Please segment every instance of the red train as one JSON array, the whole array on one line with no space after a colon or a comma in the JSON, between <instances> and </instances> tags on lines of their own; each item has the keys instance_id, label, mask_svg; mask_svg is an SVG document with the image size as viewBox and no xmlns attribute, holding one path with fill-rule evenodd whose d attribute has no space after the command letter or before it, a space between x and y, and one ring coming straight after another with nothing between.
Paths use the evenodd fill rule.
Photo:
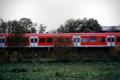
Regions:
<instances>
[{"instance_id":1,"label":"red train","mask_svg":"<svg viewBox=\"0 0 120 80\"><path fill-rule=\"evenodd\" d=\"M25 35L27 39L27 43L26 47L52 47L59 46L66 47L64 46L73 47L111 47L120 46L120 32L109 32L105 33L51 33L37 34L33 34L29 33L25 34ZM2 34L0 34L0 47L7 47L6 41L6 37L9 35L4 33Z\"/></svg>"}]
</instances>

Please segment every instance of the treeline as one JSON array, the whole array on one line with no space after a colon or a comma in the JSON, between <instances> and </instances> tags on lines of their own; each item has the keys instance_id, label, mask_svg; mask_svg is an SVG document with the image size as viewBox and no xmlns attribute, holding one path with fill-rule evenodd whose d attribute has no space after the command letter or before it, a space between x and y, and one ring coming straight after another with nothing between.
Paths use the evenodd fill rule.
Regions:
<instances>
[{"instance_id":1,"label":"treeline","mask_svg":"<svg viewBox=\"0 0 120 80\"><path fill-rule=\"evenodd\" d=\"M38 24L34 22L31 22L33 21L29 18L22 18L19 20L13 20L6 22L2 19L0 19L0 33L7 33L10 35L7 38L6 42L10 47L10 45L12 46L13 44L17 44L17 46L22 46L22 47L26 45L25 43L27 43L26 40L27 42L27 38L25 38L25 33L44 33L47 27L47 25L43 24ZM67 20L63 25L62 23L59 27L58 25L58 29L51 31L49 32L57 33L55 32L60 33L74 33L89 32L103 32L103 28L96 19L91 18L89 19L83 18L85 19L71 19ZM120 29L120 27L118 26L112 26L106 31L119 31ZM39 27L39 29L38 30L35 28ZM21 45L18 44L23 44Z\"/></svg>"},{"instance_id":2,"label":"treeline","mask_svg":"<svg viewBox=\"0 0 120 80\"><path fill-rule=\"evenodd\" d=\"M17 21L17 20L10 21L6 22L5 21L1 19L0 32L1 33L7 33L10 35L7 38L6 42L9 47L15 45L13 44L17 44L17 47L22 46L22 47L26 45L27 41L27 38L25 38L25 33L42 33L46 30L47 26L43 24L39 24L39 25L36 23L34 23L30 20L32 19L26 18L21 18L21 19ZM101 32L102 30L102 28L96 19L91 18L89 19L83 18L85 19L70 19L65 22L65 24L61 24L58 28L57 30L53 30L53 32L64 33L72 33L79 32L77 33L82 32ZM39 30L36 29L36 27L39 27L39 28Z\"/></svg>"},{"instance_id":3,"label":"treeline","mask_svg":"<svg viewBox=\"0 0 120 80\"><path fill-rule=\"evenodd\" d=\"M120 26L101 26L97 20L92 18L89 19L85 18L83 19L71 19L65 20L67 21L59 26L58 25L58 29L47 32L50 33L48 32L53 33L51 32L55 33L53 32L62 33L67 33L82 32L95 32L110 31L120 31ZM4 20L0 18L0 33L41 33L45 32L45 31L47 27L47 25L39 23L39 24L35 22L31 22L33 21L29 18L22 18L19 20L14 20L4 21ZM103 29L104 27L108 27L107 29ZM39 27L38 28L38 29L35 28Z\"/></svg>"},{"instance_id":4,"label":"treeline","mask_svg":"<svg viewBox=\"0 0 120 80\"><path fill-rule=\"evenodd\" d=\"M0 27L0 33L36 33L38 31L39 33L44 32L47 26L43 24L39 24L39 26L37 23L31 22L33 21L29 18L22 18L19 20L10 20L6 22L2 19L0 19L0 24L1 22ZM39 27L39 30L37 30L36 31L36 27Z\"/></svg>"},{"instance_id":5,"label":"treeline","mask_svg":"<svg viewBox=\"0 0 120 80\"><path fill-rule=\"evenodd\" d=\"M5 48L1 48L0 51L0 62L10 62L33 61L31 62L38 61L61 61L61 60L66 61L70 61L87 60L107 60L111 60L115 59L115 60L119 59L120 55L120 51L119 47L111 48L77 48L63 47L45 48L25 48L26 42L27 41L25 35L25 33L41 33L45 32L45 31L47 27L46 25L42 24L33 23L30 18L22 18L19 20L14 20L6 22L1 19L0 32L1 33L10 33L10 34L7 38L6 42L7 42L9 47ZM71 19L67 20L64 24L62 24L58 27L59 28L50 32L64 33L89 32L101 32L103 31L103 27L99 24L97 20L92 18L88 19L84 18L85 19ZM119 28L118 26L117 28L113 29L114 28L110 28L110 31ZM16 48L10 47L15 44L16 46ZM36 29L36 27L39 27L39 30ZM21 46L22 46L22 48L18 48ZM23 43L22 45L20 44Z\"/></svg>"},{"instance_id":6,"label":"treeline","mask_svg":"<svg viewBox=\"0 0 120 80\"><path fill-rule=\"evenodd\" d=\"M25 47L28 40L27 39L25 36L26 33L38 33L36 32L43 33L44 32L47 26L43 24L39 24L39 25L36 23L34 23L30 20L32 19L26 18L22 18L19 20L13 20L6 22L1 19L0 32L1 33L5 33L9 34L7 38L6 37L6 42L9 48L10 47L11 47L15 45L18 47L20 46ZM36 27L39 27L39 30L36 30Z\"/></svg>"}]
</instances>

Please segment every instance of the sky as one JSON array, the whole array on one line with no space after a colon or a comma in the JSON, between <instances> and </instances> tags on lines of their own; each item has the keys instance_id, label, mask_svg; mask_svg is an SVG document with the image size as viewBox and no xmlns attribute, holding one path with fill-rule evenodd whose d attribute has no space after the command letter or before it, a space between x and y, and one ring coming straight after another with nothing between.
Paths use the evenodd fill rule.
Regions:
<instances>
[{"instance_id":1,"label":"sky","mask_svg":"<svg viewBox=\"0 0 120 80\"><path fill-rule=\"evenodd\" d=\"M103 26L115 26L120 25L120 0L0 0L0 19L1 17L4 21L13 20L15 19L18 20L21 18L25 18L23 17L30 18L33 22L37 22L38 24L42 24L40 23L47 25L47 31L53 30L58 28L61 24L64 24L66 20L73 18L76 19L81 18L79 19L88 18L88 19L91 18L97 19L100 25Z\"/></svg>"}]
</instances>

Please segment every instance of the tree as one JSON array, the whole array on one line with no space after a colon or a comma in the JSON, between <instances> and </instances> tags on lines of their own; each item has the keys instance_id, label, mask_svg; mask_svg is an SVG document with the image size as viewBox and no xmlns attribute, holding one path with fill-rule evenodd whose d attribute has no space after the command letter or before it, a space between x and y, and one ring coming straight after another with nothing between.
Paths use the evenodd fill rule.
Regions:
<instances>
[{"instance_id":1,"label":"tree","mask_svg":"<svg viewBox=\"0 0 120 80\"><path fill-rule=\"evenodd\" d=\"M30 29L30 33L36 33L36 29L34 27Z\"/></svg>"},{"instance_id":2,"label":"tree","mask_svg":"<svg viewBox=\"0 0 120 80\"><path fill-rule=\"evenodd\" d=\"M2 22L4 22L2 18L0 18L0 26Z\"/></svg>"},{"instance_id":3,"label":"tree","mask_svg":"<svg viewBox=\"0 0 120 80\"><path fill-rule=\"evenodd\" d=\"M8 29L8 33L16 33L14 34L18 33L16 34L22 33L26 33L27 31L24 26L21 25L19 21L14 20L12 21L8 21L7 25L8 25L7 29L8 27L7 31Z\"/></svg>"},{"instance_id":4,"label":"tree","mask_svg":"<svg viewBox=\"0 0 120 80\"><path fill-rule=\"evenodd\" d=\"M27 45L27 41L28 41L25 35L23 34L9 34L9 36L7 36L6 40L8 47L14 47L12 46L19 47L23 47Z\"/></svg>"},{"instance_id":5,"label":"tree","mask_svg":"<svg viewBox=\"0 0 120 80\"><path fill-rule=\"evenodd\" d=\"M0 33L6 33L7 29L7 23L6 22L2 22L0 26Z\"/></svg>"},{"instance_id":6,"label":"tree","mask_svg":"<svg viewBox=\"0 0 120 80\"><path fill-rule=\"evenodd\" d=\"M63 32L67 33L72 32L78 32L77 28L81 28L81 25L79 24L83 24L82 23L80 19L74 20L75 19L70 19L66 21L65 24L61 24L60 28L57 29L58 32Z\"/></svg>"},{"instance_id":7,"label":"tree","mask_svg":"<svg viewBox=\"0 0 120 80\"><path fill-rule=\"evenodd\" d=\"M23 27L25 26L21 26L20 22L15 20L13 21L9 21L8 24L8 29L7 29L9 34L7 38L6 37L6 41L9 47L10 46L17 46L15 47L25 46L27 43L27 39L25 35L26 31L27 30Z\"/></svg>"},{"instance_id":8,"label":"tree","mask_svg":"<svg viewBox=\"0 0 120 80\"><path fill-rule=\"evenodd\" d=\"M102 28L98 22L98 21L92 18L91 19L87 19L89 20L85 19L83 21L83 25L80 31L83 32L98 32L102 31Z\"/></svg>"},{"instance_id":9,"label":"tree","mask_svg":"<svg viewBox=\"0 0 120 80\"><path fill-rule=\"evenodd\" d=\"M37 27L37 23L33 23L33 24L30 30L30 33L36 33L37 31L35 27Z\"/></svg>"},{"instance_id":10,"label":"tree","mask_svg":"<svg viewBox=\"0 0 120 80\"><path fill-rule=\"evenodd\" d=\"M4 22L2 18L0 18L0 33L5 33L7 28L7 23L5 21Z\"/></svg>"},{"instance_id":11,"label":"tree","mask_svg":"<svg viewBox=\"0 0 120 80\"><path fill-rule=\"evenodd\" d=\"M47 27L46 25L40 24L39 29L39 33L44 33Z\"/></svg>"},{"instance_id":12,"label":"tree","mask_svg":"<svg viewBox=\"0 0 120 80\"><path fill-rule=\"evenodd\" d=\"M35 33L36 33L36 29L34 28L38 25L37 24L32 22L31 19L27 18L22 18L18 21L20 21L20 25L24 27L26 32Z\"/></svg>"},{"instance_id":13,"label":"tree","mask_svg":"<svg viewBox=\"0 0 120 80\"><path fill-rule=\"evenodd\" d=\"M92 19L88 19L84 18L83 20L79 19L74 20L76 19L70 19L65 22L65 24L63 24L56 30L59 32L69 33L76 32L98 32L102 31L102 27L99 25L97 20L90 18Z\"/></svg>"}]
</instances>

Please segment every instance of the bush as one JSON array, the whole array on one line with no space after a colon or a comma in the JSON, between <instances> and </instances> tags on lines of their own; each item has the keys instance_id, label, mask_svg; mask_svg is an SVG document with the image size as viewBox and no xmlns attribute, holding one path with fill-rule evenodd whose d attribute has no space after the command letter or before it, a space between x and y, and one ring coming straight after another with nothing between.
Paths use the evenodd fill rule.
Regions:
<instances>
[{"instance_id":1,"label":"bush","mask_svg":"<svg viewBox=\"0 0 120 80\"><path fill-rule=\"evenodd\" d=\"M1 50L0 51L0 62L41 62L58 61L62 61L66 62L67 61L85 61L102 60L106 60L104 61L113 60L120 60L118 59L120 56L120 49L119 47L111 48L82 48L66 47L56 47L52 48L48 48L50 49L46 48L8 48Z\"/></svg>"},{"instance_id":2,"label":"bush","mask_svg":"<svg viewBox=\"0 0 120 80\"><path fill-rule=\"evenodd\" d=\"M120 47L113 47L115 48L111 48L111 54L115 55L116 56L120 56Z\"/></svg>"}]
</instances>

